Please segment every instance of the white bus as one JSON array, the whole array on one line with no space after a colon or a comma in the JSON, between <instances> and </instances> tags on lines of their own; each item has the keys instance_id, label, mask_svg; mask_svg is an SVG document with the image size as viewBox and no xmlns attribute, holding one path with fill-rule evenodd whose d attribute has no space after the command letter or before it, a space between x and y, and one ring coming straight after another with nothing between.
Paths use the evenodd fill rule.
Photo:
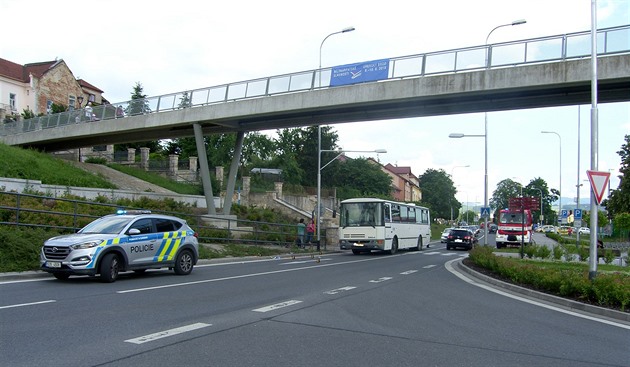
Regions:
<instances>
[{"instance_id":1,"label":"white bus","mask_svg":"<svg viewBox=\"0 0 630 367\"><path fill-rule=\"evenodd\" d=\"M400 249L420 250L429 245L431 233L430 224L431 223L429 209L411 204L372 198L355 198L342 201L340 207L339 243L342 250L351 250L355 254L374 250L387 251L392 255Z\"/></svg>"}]
</instances>

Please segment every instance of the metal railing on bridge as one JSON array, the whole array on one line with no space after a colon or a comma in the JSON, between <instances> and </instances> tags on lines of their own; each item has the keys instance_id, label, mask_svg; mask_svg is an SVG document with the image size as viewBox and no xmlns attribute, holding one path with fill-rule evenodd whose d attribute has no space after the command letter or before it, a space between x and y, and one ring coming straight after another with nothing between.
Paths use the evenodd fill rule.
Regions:
<instances>
[{"instance_id":1,"label":"metal railing on bridge","mask_svg":"<svg viewBox=\"0 0 630 367\"><path fill-rule=\"evenodd\" d=\"M127 116L142 115L248 99L290 93L306 92L329 87L332 67L323 68L232 83L157 96L92 107L92 114L88 116L84 110L76 110L19 121L2 124L0 128L0 136L12 135L36 130L52 128L73 124L120 118ZM570 60L591 57L590 31L585 31L558 35L470 47L391 58L388 80L421 77L441 74L476 71L486 69L508 67ZM630 25L625 25L597 30L598 56L630 53Z\"/></svg>"}]
</instances>

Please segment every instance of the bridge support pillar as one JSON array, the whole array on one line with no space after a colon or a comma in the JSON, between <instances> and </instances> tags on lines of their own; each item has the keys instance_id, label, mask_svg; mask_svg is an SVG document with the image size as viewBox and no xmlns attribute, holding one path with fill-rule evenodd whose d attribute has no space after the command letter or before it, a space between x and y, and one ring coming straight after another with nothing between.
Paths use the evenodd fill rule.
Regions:
<instances>
[{"instance_id":1,"label":"bridge support pillar","mask_svg":"<svg viewBox=\"0 0 630 367\"><path fill-rule=\"evenodd\" d=\"M209 170L206 150L204 142L202 129L199 123L194 123L193 127L199 162L200 167L201 179L206 203L208 210L208 214L212 215L216 214L216 209L214 203L211 180Z\"/></svg>"},{"instance_id":2,"label":"bridge support pillar","mask_svg":"<svg viewBox=\"0 0 630 367\"><path fill-rule=\"evenodd\" d=\"M229 215L230 213L232 203L232 199L234 192L235 184L237 173L238 166L240 161L245 133L246 132L240 131L237 134L234 152L228 176L227 186L226 191L226 195L223 206L223 215Z\"/></svg>"}]
</instances>

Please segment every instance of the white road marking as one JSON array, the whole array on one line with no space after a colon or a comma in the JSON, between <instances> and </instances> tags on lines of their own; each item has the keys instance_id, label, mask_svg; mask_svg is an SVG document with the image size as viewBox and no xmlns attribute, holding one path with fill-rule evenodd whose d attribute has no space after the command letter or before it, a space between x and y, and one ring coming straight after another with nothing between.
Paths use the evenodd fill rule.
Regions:
<instances>
[{"instance_id":1,"label":"white road marking","mask_svg":"<svg viewBox=\"0 0 630 367\"><path fill-rule=\"evenodd\" d=\"M247 278L295 271L323 267L338 266L342 265L372 261L386 260L391 257L374 257L371 258L347 261L325 264L320 264L294 268L278 270L256 273L239 275L235 276L220 278L202 280L178 283L165 285L117 291L116 293L120 294L154 290L169 288L174 287L187 286L222 281ZM232 264L241 264L239 262Z\"/></svg>"},{"instance_id":2,"label":"white road marking","mask_svg":"<svg viewBox=\"0 0 630 367\"><path fill-rule=\"evenodd\" d=\"M460 273L453 268L452 263L461 259L453 259L444 264L446 269L454 275L470 284L484 289L516 300L534 305L570 315L618 327L630 330L630 325L623 324L582 314L561 308L557 307L533 300L502 291L478 282Z\"/></svg>"},{"instance_id":3,"label":"white road marking","mask_svg":"<svg viewBox=\"0 0 630 367\"><path fill-rule=\"evenodd\" d=\"M190 325L163 331L156 333L143 336L136 338L125 340L125 342L136 344L141 344L176 335L195 330L211 326L211 324L200 323L196 323Z\"/></svg>"},{"instance_id":4,"label":"white road marking","mask_svg":"<svg viewBox=\"0 0 630 367\"><path fill-rule=\"evenodd\" d=\"M343 287L328 291L325 291L324 294L334 295L342 292L347 291L354 289L358 288L357 287L351 286L345 286L347 287Z\"/></svg>"},{"instance_id":5,"label":"white road marking","mask_svg":"<svg viewBox=\"0 0 630 367\"><path fill-rule=\"evenodd\" d=\"M442 252L434 251L432 252L424 252L421 254L426 255L435 255L442 254Z\"/></svg>"},{"instance_id":6,"label":"white road marking","mask_svg":"<svg viewBox=\"0 0 630 367\"><path fill-rule=\"evenodd\" d=\"M19 304L3 306L0 306L0 309L5 309L19 307L35 305L50 303L53 303L57 301L55 300L48 300L44 301L34 302L29 303Z\"/></svg>"},{"instance_id":7,"label":"white road marking","mask_svg":"<svg viewBox=\"0 0 630 367\"><path fill-rule=\"evenodd\" d=\"M283 302L276 304L267 306L252 310L252 311L257 312L262 312L262 313L271 311L290 306L301 303L303 301L295 300L291 300Z\"/></svg>"},{"instance_id":8,"label":"white road marking","mask_svg":"<svg viewBox=\"0 0 630 367\"><path fill-rule=\"evenodd\" d=\"M417 272L417 270L410 270L400 273L402 275L407 275L412 274Z\"/></svg>"},{"instance_id":9,"label":"white road marking","mask_svg":"<svg viewBox=\"0 0 630 367\"><path fill-rule=\"evenodd\" d=\"M392 277L382 277L376 280L371 280L368 282L373 283L378 283L393 279Z\"/></svg>"},{"instance_id":10,"label":"white road marking","mask_svg":"<svg viewBox=\"0 0 630 367\"><path fill-rule=\"evenodd\" d=\"M307 260L295 261L278 264L281 265L289 265L300 264L317 262L318 260L319 259L309 259ZM325 258L320 258L319 260L322 261L330 261L333 259Z\"/></svg>"},{"instance_id":11,"label":"white road marking","mask_svg":"<svg viewBox=\"0 0 630 367\"><path fill-rule=\"evenodd\" d=\"M426 266L422 267L425 269L428 269L436 266L438 265L428 265Z\"/></svg>"}]
</instances>

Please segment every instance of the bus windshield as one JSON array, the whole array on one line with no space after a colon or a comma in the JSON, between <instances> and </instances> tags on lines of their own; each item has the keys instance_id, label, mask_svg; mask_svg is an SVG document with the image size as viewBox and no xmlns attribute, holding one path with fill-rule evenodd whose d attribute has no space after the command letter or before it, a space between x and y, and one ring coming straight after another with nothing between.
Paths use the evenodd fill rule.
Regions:
<instances>
[{"instance_id":1,"label":"bus windshield","mask_svg":"<svg viewBox=\"0 0 630 367\"><path fill-rule=\"evenodd\" d=\"M505 224L521 224L523 221L523 217L522 213L518 212L511 212L507 213L501 213L500 216L500 223ZM527 221L524 222L527 223Z\"/></svg>"},{"instance_id":2,"label":"bus windshield","mask_svg":"<svg viewBox=\"0 0 630 367\"><path fill-rule=\"evenodd\" d=\"M341 208L340 225L341 227L376 226L384 226L383 217L383 204L375 202L366 202L364 203L344 203Z\"/></svg>"}]
</instances>

